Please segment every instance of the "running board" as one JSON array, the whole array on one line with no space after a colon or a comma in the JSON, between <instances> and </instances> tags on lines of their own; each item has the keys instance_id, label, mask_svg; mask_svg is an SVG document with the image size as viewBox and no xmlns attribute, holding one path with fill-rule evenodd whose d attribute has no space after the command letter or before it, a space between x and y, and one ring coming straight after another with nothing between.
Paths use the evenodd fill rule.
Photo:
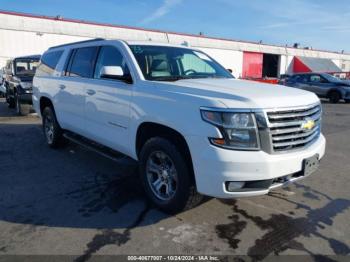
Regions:
<instances>
[{"instance_id":1,"label":"running board","mask_svg":"<svg viewBox=\"0 0 350 262\"><path fill-rule=\"evenodd\" d=\"M137 165L137 161L121 153L97 143L79 135L70 132L66 132L62 134L65 138L87 149L103 156L109 159L122 165L132 166Z\"/></svg>"}]
</instances>

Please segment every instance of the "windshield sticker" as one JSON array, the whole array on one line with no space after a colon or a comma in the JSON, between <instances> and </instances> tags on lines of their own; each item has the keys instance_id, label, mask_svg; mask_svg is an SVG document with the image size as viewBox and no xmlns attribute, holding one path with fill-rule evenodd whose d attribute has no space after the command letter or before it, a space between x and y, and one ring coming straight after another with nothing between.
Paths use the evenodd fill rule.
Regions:
<instances>
[{"instance_id":1,"label":"windshield sticker","mask_svg":"<svg viewBox=\"0 0 350 262\"><path fill-rule=\"evenodd\" d=\"M204 60L211 61L212 61L208 56L203 53L195 51L194 50L195 55L196 55L200 58Z\"/></svg>"},{"instance_id":2,"label":"windshield sticker","mask_svg":"<svg viewBox=\"0 0 350 262\"><path fill-rule=\"evenodd\" d=\"M139 46L131 46L131 48L135 54L142 54L143 53L143 49Z\"/></svg>"}]
</instances>

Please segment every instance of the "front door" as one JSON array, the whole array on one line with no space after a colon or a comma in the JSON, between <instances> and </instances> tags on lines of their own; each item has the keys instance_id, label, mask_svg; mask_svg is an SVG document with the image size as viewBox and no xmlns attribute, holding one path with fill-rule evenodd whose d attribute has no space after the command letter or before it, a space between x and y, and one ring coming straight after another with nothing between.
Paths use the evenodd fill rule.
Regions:
<instances>
[{"instance_id":1,"label":"front door","mask_svg":"<svg viewBox=\"0 0 350 262\"><path fill-rule=\"evenodd\" d=\"M132 85L122 81L118 80L104 78L101 75L101 70L103 66L120 66L125 74L129 74L128 66L122 54L117 47L111 46L101 46L95 68L94 76L86 86L86 101L85 106L86 130L89 138L100 143L123 153L130 152L128 143L130 108L130 101L132 93Z\"/></svg>"},{"instance_id":2,"label":"front door","mask_svg":"<svg viewBox=\"0 0 350 262\"><path fill-rule=\"evenodd\" d=\"M316 74L310 76L310 91L322 97L328 96L327 95L328 91L333 87L333 84L331 83L321 75Z\"/></svg>"}]
</instances>

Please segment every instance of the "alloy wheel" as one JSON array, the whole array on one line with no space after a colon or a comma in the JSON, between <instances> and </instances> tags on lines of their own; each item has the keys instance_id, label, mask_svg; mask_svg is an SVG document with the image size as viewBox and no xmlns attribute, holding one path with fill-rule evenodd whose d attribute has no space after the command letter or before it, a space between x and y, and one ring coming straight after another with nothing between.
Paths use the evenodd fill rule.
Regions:
<instances>
[{"instance_id":1,"label":"alloy wheel","mask_svg":"<svg viewBox=\"0 0 350 262\"><path fill-rule=\"evenodd\" d=\"M168 155L161 151L157 151L151 153L148 158L146 165L146 169L147 179L149 185L154 195L159 199L164 201L168 201L172 199L176 193L178 181L178 175L174 164L172 160Z\"/></svg>"},{"instance_id":2,"label":"alloy wheel","mask_svg":"<svg viewBox=\"0 0 350 262\"><path fill-rule=\"evenodd\" d=\"M51 144L53 143L54 133L54 124L52 119L51 116L47 115L45 116L44 127L46 138L48 143Z\"/></svg>"}]
</instances>

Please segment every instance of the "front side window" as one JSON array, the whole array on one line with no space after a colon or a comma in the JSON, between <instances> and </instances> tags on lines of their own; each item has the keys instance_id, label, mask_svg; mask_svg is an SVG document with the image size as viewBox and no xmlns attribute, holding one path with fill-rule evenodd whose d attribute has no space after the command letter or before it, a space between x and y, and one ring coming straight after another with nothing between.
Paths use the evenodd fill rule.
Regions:
<instances>
[{"instance_id":1,"label":"front side window","mask_svg":"<svg viewBox=\"0 0 350 262\"><path fill-rule=\"evenodd\" d=\"M102 46L100 50L98 59L97 59L94 77L98 79L103 78L101 75L101 71L104 66L118 66L122 68L125 76L129 74L129 70L126 64L126 61L120 52L115 47L109 46Z\"/></svg>"},{"instance_id":2,"label":"front side window","mask_svg":"<svg viewBox=\"0 0 350 262\"><path fill-rule=\"evenodd\" d=\"M173 81L182 79L205 78L233 78L233 76L224 68L219 64L204 53L200 51L193 50L186 48L162 46L140 45L129 45L146 80L161 81Z\"/></svg>"},{"instance_id":3,"label":"front side window","mask_svg":"<svg viewBox=\"0 0 350 262\"><path fill-rule=\"evenodd\" d=\"M70 76L79 77L83 77L88 78L92 77L94 66L95 59L98 47L83 47L85 48L80 48L75 50L75 54L74 52L73 55L70 67L68 70L68 75Z\"/></svg>"},{"instance_id":4,"label":"front side window","mask_svg":"<svg viewBox=\"0 0 350 262\"><path fill-rule=\"evenodd\" d=\"M15 74L18 75L34 75L37 67L39 63L39 60L37 59L16 59L14 64Z\"/></svg>"}]
</instances>

